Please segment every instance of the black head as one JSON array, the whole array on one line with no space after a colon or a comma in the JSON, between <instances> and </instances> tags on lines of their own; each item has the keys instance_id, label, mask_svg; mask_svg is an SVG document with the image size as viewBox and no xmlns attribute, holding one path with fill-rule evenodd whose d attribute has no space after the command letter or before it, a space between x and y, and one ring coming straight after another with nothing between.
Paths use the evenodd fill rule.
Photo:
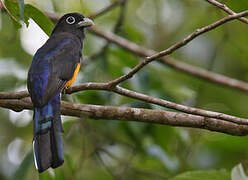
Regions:
<instances>
[{"instance_id":1,"label":"black head","mask_svg":"<svg viewBox=\"0 0 248 180\"><path fill-rule=\"evenodd\" d=\"M57 33L66 32L71 33L83 38L84 36L84 29L93 25L94 25L93 21L88 18L84 17L82 14L76 13L68 13L61 17L53 30L52 35L55 33Z\"/></svg>"}]
</instances>

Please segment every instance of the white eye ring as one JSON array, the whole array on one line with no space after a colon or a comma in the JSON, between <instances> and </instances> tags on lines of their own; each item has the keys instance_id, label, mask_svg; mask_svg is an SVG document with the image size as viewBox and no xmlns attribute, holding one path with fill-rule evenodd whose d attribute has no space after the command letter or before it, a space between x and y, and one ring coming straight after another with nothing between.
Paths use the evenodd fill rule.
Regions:
<instances>
[{"instance_id":1,"label":"white eye ring","mask_svg":"<svg viewBox=\"0 0 248 180\"><path fill-rule=\"evenodd\" d=\"M69 16L66 20L67 23L70 24L74 24L75 22L75 18L73 16Z\"/></svg>"}]
</instances>

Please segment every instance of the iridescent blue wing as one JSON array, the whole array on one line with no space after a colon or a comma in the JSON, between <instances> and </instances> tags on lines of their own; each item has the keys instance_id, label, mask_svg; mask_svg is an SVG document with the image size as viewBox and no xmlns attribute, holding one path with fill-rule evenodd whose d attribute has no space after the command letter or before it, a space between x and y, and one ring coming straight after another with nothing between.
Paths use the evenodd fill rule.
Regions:
<instances>
[{"instance_id":1,"label":"iridescent blue wing","mask_svg":"<svg viewBox=\"0 0 248 180\"><path fill-rule=\"evenodd\" d=\"M38 50L33 59L32 64L29 71L28 78L28 88L32 98L34 105L38 106L42 106L47 103L50 99L60 93L67 81L71 79L76 68L77 63L80 62L82 45L78 39L74 36L67 33L61 33L52 37Z\"/></svg>"}]
</instances>

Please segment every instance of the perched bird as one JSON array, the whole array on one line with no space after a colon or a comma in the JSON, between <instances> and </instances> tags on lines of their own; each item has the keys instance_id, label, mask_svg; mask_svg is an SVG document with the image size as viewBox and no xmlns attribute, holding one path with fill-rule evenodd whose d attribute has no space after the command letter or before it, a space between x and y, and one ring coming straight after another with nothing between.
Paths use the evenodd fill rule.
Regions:
<instances>
[{"instance_id":1,"label":"perched bird","mask_svg":"<svg viewBox=\"0 0 248 180\"><path fill-rule=\"evenodd\" d=\"M50 167L55 168L63 164L64 160L63 146L62 137L63 129L60 114L60 94L63 89L71 85L75 79L80 67L80 60L82 57L82 49L85 36L84 29L93 25L93 21L78 13L69 13L60 18L60 19L53 30L51 36L46 42L35 54L30 67L28 74L27 86L34 106L33 125L33 146L35 165L40 173L44 171Z\"/></svg>"}]
</instances>

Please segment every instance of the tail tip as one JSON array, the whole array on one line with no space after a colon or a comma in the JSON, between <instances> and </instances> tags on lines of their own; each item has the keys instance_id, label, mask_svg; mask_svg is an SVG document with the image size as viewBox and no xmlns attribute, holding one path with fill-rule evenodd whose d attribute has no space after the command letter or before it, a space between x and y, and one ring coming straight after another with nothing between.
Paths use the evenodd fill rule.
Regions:
<instances>
[{"instance_id":1,"label":"tail tip","mask_svg":"<svg viewBox=\"0 0 248 180\"><path fill-rule=\"evenodd\" d=\"M64 156L63 152L61 152L57 155L56 153L52 155L52 152L48 151L41 152L44 147L43 145L43 148L39 148L37 142L38 144L37 139L34 139L33 142L33 150L34 160L35 168L39 171L37 172L41 173L45 171L50 168L50 167L55 169L56 168L62 165L63 165L64 161ZM46 142L49 143L45 145L48 145L50 148L50 142ZM42 154L42 158L41 156Z\"/></svg>"}]
</instances>

